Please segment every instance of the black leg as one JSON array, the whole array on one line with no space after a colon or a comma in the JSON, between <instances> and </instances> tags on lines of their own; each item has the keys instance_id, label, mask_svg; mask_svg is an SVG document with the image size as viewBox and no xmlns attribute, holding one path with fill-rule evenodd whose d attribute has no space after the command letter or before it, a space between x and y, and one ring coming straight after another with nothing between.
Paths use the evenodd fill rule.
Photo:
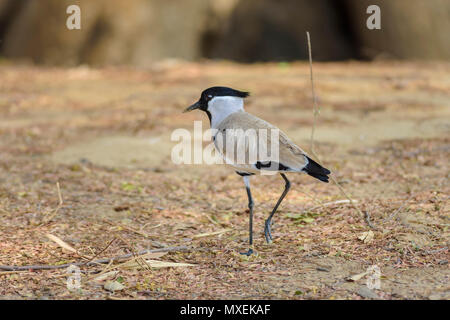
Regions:
<instances>
[{"instance_id":1,"label":"black leg","mask_svg":"<svg viewBox=\"0 0 450 320\"><path fill-rule=\"evenodd\" d=\"M252 244L253 246L253 210L254 204L251 193L250 189L249 176L244 176L243 178L246 186L247 196L248 196L249 218L249 250L246 252L241 253L241 254L249 256L253 253Z\"/></svg>"},{"instance_id":2,"label":"black leg","mask_svg":"<svg viewBox=\"0 0 450 320\"><path fill-rule=\"evenodd\" d=\"M268 218L265 222L265 226L264 231L267 243L270 243L272 239L271 230L271 226L272 218L282 201L288 192L291 186L290 182L287 178L282 172L281 175L285 182L285 188L283 192L272 211Z\"/></svg>"}]
</instances>

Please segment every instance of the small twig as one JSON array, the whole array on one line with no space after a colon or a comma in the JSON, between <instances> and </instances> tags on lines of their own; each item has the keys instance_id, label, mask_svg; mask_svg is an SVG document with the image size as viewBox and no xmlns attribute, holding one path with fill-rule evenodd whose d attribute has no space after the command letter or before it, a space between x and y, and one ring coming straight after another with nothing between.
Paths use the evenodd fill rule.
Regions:
<instances>
[{"instance_id":1,"label":"small twig","mask_svg":"<svg viewBox=\"0 0 450 320\"><path fill-rule=\"evenodd\" d=\"M90 258L83 255L76 249L72 247L68 244L58 237L52 234L46 233L45 236L50 240L54 242L59 246L64 249L77 255L81 258L89 261L90 259Z\"/></svg>"},{"instance_id":2,"label":"small twig","mask_svg":"<svg viewBox=\"0 0 450 320\"><path fill-rule=\"evenodd\" d=\"M141 259L140 254L135 251L133 247L129 242L119 235L117 235L122 242L124 242L132 252L134 257L133 258L132 260L134 260L139 264L143 262L143 263L148 270L151 270L150 266L149 266L145 260L146 259ZM141 266L143 267L142 264Z\"/></svg>"},{"instance_id":3,"label":"small twig","mask_svg":"<svg viewBox=\"0 0 450 320\"><path fill-rule=\"evenodd\" d=\"M88 277L88 281L92 280L94 278L106 273L111 270L111 265L113 264L113 260L111 260L105 267L103 270L97 273L94 273L94 276Z\"/></svg>"},{"instance_id":4,"label":"small twig","mask_svg":"<svg viewBox=\"0 0 450 320\"><path fill-rule=\"evenodd\" d=\"M388 217L385 219L384 219L383 223L387 222L389 221L399 213L406 205L411 199L413 196L414 195L410 195L410 196L399 208Z\"/></svg>"},{"instance_id":5,"label":"small twig","mask_svg":"<svg viewBox=\"0 0 450 320\"><path fill-rule=\"evenodd\" d=\"M319 156L315 153L314 142L314 134L317 118L319 114L319 108L318 110L314 87L313 76L312 59L312 55L311 42L309 32L306 32L307 36L309 57L310 71L311 86L313 98L314 117L311 135L311 154L321 162ZM367 212L363 213L355 204L353 200L350 197L345 191L332 174L330 176L331 179L339 189L344 196L348 199L353 208L357 211L371 229L376 229L376 227L371 223L370 218L370 214Z\"/></svg>"},{"instance_id":6,"label":"small twig","mask_svg":"<svg viewBox=\"0 0 450 320\"><path fill-rule=\"evenodd\" d=\"M127 225L119 224L115 223L106 219L103 219L103 221L111 225L122 228L140 235L146 238L151 238L155 236L149 234L142 231L148 223L143 226L138 230L134 228L126 226ZM164 247L165 244L160 244L162 243L152 240L150 240L153 246L160 247ZM158 224L147 229L153 229L158 227L162 225L161 223Z\"/></svg>"},{"instance_id":7,"label":"small twig","mask_svg":"<svg viewBox=\"0 0 450 320\"><path fill-rule=\"evenodd\" d=\"M352 206L360 215L364 220L369 227L375 230L377 230L377 227L374 226L370 219L370 213L367 211L364 212L364 213L356 206L354 202L349 196L343 188L338 182L335 178L333 174L330 175L330 176L332 180L339 189L344 196L350 201L350 203Z\"/></svg>"},{"instance_id":8,"label":"small twig","mask_svg":"<svg viewBox=\"0 0 450 320\"><path fill-rule=\"evenodd\" d=\"M160 227L162 224L160 223L158 224L153 226L148 229L152 229ZM151 223L152 222L149 222L145 224L139 229L141 230L145 228L146 228L147 225Z\"/></svg>"},{"instance_id":9,"label":"small twig","mask_svg":"<svg viewBox=\"0 0 450 320\"><path fill-rule=\"evenodd\" d=\"M313 104L313 109L314 115L312 128L311 133L311 150L314 155L315 148L314 150L314 137L316 122L316 120L320 112L320 111L317 105L317 101L315 93L314 84L313 74L312 61L312 51L311 46L310 35L308 31L305 33L307 34L308 48L309 57L310 71L311 88L312 92Z\"/></svg>"},{"instance_id":10,"label":"small twig","mask_svg":"<svg viewBox=\"0 0 450 320\"><path fill-rule=\"evenodd\" d=\"M59 182L58 180L56 184L57 188L58 195L59 201L59 202L60 207L63 203L62 195L61 192Z\"/></svg>"},{"instance_id":11,"label":"small twig","mask_svg":"<svg viewBox=\"0 0 450 320\"><path fill-rule=\"evenodd\" d=\"M331 202L323 203L320 204L320 205L313 207L309 209L305 209L303 212L309 211L313 211L319 208L323 208L329 206L339 204L347 204L351 202L349 199L344 199L346 200L339 200ZM354 201L356 202L355 199Z\"/></svg>"},{"instance_id":12,"label":"small twig","mask_svg":"<svg viewBox=\"0 0 450 320\"><path fill-rule=\"evenodd\" d=\"M0 270L11 271L37 270L44 270L63 269L68 267L72 265L79 266L90 266L100 264L105 264L111 262L115 262L130 258L135 256L135 253L131 253L110 258L98 259L87 263L85 262L70 263L59 265L38 265L18 266L14 266L0 265ZM162 252L179 251L190 250L191 248L184 246L178 246L174 247L170 247L148 250L143 250L137 253L137 255L142 255L147 253Z\"/></svg>"},{"instance_id":13,"label":"small twig","mask_svg":"<svg viewBox=\"0 0 450 320\"><path fill-rule=\"evenodd\" d=\"M38 225L42 225L47 223L51 221L56 215L63 205L63 200L60 188L59 182L56 183L59 203L58 205L53 212L49 217L43 219L43 221Z\"/></svg>"},{"instance_id":14,"label":"small twig","mask_svg":"<svg viewBox=\"0 0 450 320\"><path fill-rule=\"evenodd\" d=\"M102 220L109 224L114 226L118 226L119 227L135 233L140 235L146 238L151 238L152 236L140 230L135 229L122 224L117 224L113 222L106 219L104 219Z\"/></svg>"},{"instance_id":15,"label":"small twig","mask_svg":"<svg viewBox=\"0 0 450 320\"><path fill-rule=\"evenodd\" d=\"M117 238L113 238L106 246L91 258L87 261L84 263L86 264L92 261L105 251L106 251Z\"/></svg>"},{"instance_id":16,"label":"small twig","mask_svg":"<svg viewBox=\"0 0 450 320\"><path fill-rule=\"evenodd\" d=\"M377 230L377 227L376 227L372 224L370 215L369 211L366 211L366 209L363 213L364 215L364 219L367 225L371 228L375 230Z\"/></svg>"}]
</instances>

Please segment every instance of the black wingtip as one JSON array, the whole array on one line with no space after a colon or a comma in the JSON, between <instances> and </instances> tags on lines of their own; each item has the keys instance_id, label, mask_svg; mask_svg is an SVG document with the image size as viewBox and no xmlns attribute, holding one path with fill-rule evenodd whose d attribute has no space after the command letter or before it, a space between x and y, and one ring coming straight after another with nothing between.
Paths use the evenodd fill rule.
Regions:
<instances>
[{"instance_id":1,"label":"black wingtip","mask_svg":"<svg viewBox=\"0 0 450 320\"><path fill-rule=\"evenodd\" d=\"M320 175L308 173L311 176L318 179L319 180L326 183L329 183L329 177L324 175Z\"/></svg>"},{"instance_id":2,"label":"black wingtip","mask_svg":"<svg viewBox=\"0 0 450 320\"><path fill-rule=\"evenodd\" d=\"M311 158L307 157L308 161L308 163L304 169L302 170L305 172L309 175L322 181L326 183L330 182L329 181L329 177L327 176L332 172L326 168L323 167L319 164L313 160Z\"/></svg>"}]
</instances>

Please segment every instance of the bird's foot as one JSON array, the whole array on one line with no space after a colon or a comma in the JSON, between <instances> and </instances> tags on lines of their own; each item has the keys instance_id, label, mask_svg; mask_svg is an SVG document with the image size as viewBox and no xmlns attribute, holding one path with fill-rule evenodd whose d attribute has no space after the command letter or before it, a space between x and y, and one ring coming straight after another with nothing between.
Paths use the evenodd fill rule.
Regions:
<instances>
[{"instance_id":1,"label":"bird's foot","mask_svg":"<svg viewBox=\"0 0 450 320\"><path fill-rule=\"evenodd\" d=\"M272 235L271 234L271 222L270 220L266 220L265 225L264 232L266 240L267 243L271 243L273 239Z\"/></svg>"},{"instance_id":2,"label":"bird's foot","mask_svg":"<svg viewBox=\"0 0 450 320\"><path fill-rule=\"evenodd\" d=\"M253 249L250 248L247 252L240 252L241 255L244 255L249 256L253 254Z\"/></svg>"}]
</instances>

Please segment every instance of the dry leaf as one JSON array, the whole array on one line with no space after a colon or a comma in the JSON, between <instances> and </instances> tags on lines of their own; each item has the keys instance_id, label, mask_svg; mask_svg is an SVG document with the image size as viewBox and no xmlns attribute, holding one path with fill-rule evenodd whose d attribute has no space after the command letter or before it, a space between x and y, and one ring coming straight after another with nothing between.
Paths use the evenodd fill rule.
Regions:
<instances>
[{"instance_id":1,"label":"dry leaf","mask_svg":"<svg viewBox=\"0 0 450 320\"><path fill-rule=\"evenodd\" d=\"M65 242L58 237L54 235L48 233L44 235L48 238L56 243L61 247L71 252L76 253L78 251Z\"/></svg>"},{"instance_id":2,"label":"dry leaf","mask_svg":"<svg viewBox=\"0 0 450 320\"><path fill-rule=\"evenodd\" d=\"M161 257L167 254L169 252L150 252L145 254L144 254L138 257L138 258L149 259L156 259Z\"/></svg>"},{"instance_id":3,"label":"dry leaf","mask_svg":"<svg viewBox=\"0 0 450 320\"><path fill-rule=\"evenodd\" d=\"M93 281L97 281L100 282L109 278L112 278L116 276L119 272L120 271L111 271L102 274L94 278Z\"/></svg>"},{"instance_id":4,"label":"dry leaf","mask_svg":"<svg viewBox=\"0 0 450 320\"><path fill-rule=\"evenodd\" d=\"M146 260L146 263L153 268L175 267L186 267L195 266L194 264L182 263L169 262L154 260Z\"/></svg>"},{"instance_id":5,"label":"dry leaf","mask_svg":"<svg viewBox=\"0 0 450 320\"><path fill-rule=\"evenodd\" d=\"M142 267L144 263L145 259L152 258L154 259L159 258L167 254L167 252L151 252L135 257L123 263L116 266L116 268L135 268L138 266Z\"/></svg>"},{"instance_id":6,"label":"dry leaf","mask_svg":"<svg viewBox=\"0 0 450 320\"><path fill-rule=\"evenodd\" d=\"M368 274L368 272L364 272L364 273L357 274L346 278L345 280L348 281L355 282L361 279L366 275Z\"/></svg>"},{"instance_id":7,"label":"dry leaf","mask_svg":"<svg viewBox=\"0 0 450 320\"><path fill-rule=\"evenodd\" d=\"M368 232L365 232L361 234L358 238L360 240L364 242L365 243L369 243L373 241L374 235L373 231L369 230Z\"/></svg>"},{"instance_id":8,"label":"dry leaf","mask_svg":"<svg viewBox=\"0 0 450 320\"><path fill-rule=\"evenodd\" d=\"M112 292L117 291L123 290L126 287L117 281L109 281L105 283L104 288L107 290Z\"/></svg>"}]
</instances>

